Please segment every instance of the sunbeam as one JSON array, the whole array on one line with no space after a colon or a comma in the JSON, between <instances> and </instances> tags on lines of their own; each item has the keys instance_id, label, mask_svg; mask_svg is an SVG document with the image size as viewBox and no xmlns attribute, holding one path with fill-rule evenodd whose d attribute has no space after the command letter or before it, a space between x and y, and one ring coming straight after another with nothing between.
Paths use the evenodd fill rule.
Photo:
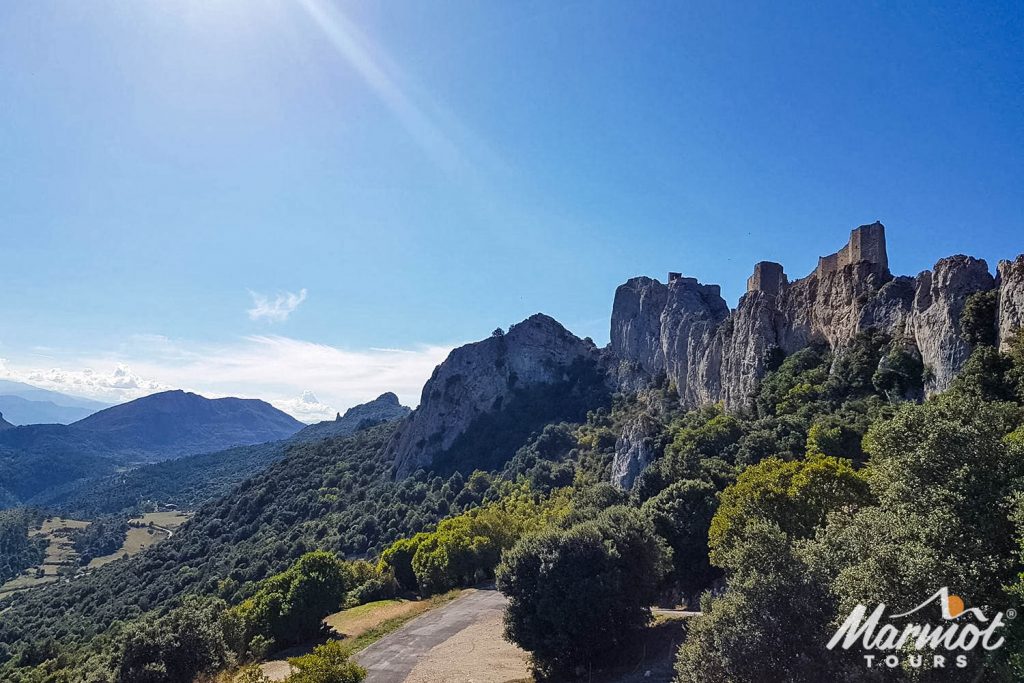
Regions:
<instances>
[{"instance_id":1,"label":"sunbeam","mask_svg":"<svg viewBox=\"0 0 1024 683\"><path fill-rule=\"evenodd\" d=\"M380 56L380 51L343 13L337 6L322 0L300 0L300 4L340 54L396 116L418 145L440 166L446 170L452 171L464 165L464 160L457 146L432 117L406 93L400 85L402 79L394 66Z\"/></svg>"}]
</instances>

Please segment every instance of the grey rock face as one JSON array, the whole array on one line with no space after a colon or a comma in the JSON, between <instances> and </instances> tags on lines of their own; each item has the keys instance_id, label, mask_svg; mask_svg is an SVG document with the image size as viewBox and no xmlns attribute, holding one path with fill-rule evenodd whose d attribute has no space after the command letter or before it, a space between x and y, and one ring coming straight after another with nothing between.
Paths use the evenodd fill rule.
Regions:
<instances>
[{"instance_id":1,"label":"grey rock face","mask_svg":"<svg viewBox=\"0 0 1024 683\"><path fill-rule=\"evenodd\" d=\"M660 427L659 423L649 415L642 414L631 422L625 425L622 433L617 440L615 453L612 465L611 482L614 486L626 490L631 489L637 477L656 457L655 449L653 441Z\"/></svg>"},{"instance_id":2,"label":"grey rock face","mask_svg":"<svg viewBox=\"0 0 1024 683\"><path fill-rule=\"evenodd\" d=\"M976 292L989 290L995 285L985 260L959 255L940 260L932 271L926 271L917 276L914 303L903 333L915 341L926 367L931 369L933 376L926 382L925 389L928 394L946 389L969 356L972 348L961 336L960 315L967 297Z\"/></svg>"},{"instance_id":3,"label":"grey rock face","mask_svg":"<svg viewBox=\"0 0 1024 683\"><path fill-rule=\"evenodd\" d=\"M999 295L998 320L999 343L1002 350L1006 351L1010 337L1024 326L1024 253L1013 261L1003 260L998 263Z\"/></svg>"},{"instance_id":4,"label":"grey rock face","mask_svg":"<svg viewBox=\"0 0 1024 683\"><path fill-rule=\"evenodd\" d=\"M820 259L817 269L805 278L790 283L778 263L759 263L737 308L730 312L714 285L702 285L692 278L674 278L667 286L649 278L636 278L617 288L611 321L611 351L618 361L617 378L622 388L636 388L663 372L674 382L685 405L722 401L729 409L745 406L765 371L766 360L774 348L789 354L818 341L840 350L859 332L873 327L914 343L932 374L926 388L929 393L945 389L972 351L960 335L959 317L966 299L971 293L991 289L995 284L984 261L964 256L949 257L916 277L894 277L889 273L883 225L877 223L852 230L850 242L835 254ZM1001 267L1004 291L1000 306L1001 331L1024 321L1024 259Z\"/></svg>"},{"instance_id":5,"label":"grey rock face","mask_svg":"<svg viewBox=\"0 0 1024 683\"><path fill-rule=\"evenodd\" d=\"M435 456L447 450L475 419L502 406L516 388L554 383L568 379L568 370L574 361L587 358L598 359L599 353L591 342L579 339L550 317L538 314L510 328L507 333L457 348L435 370L423 389L420 404L399 429L389 447L395 459L396 476L403 476L422 466L428 466Z\"/></svg>"}]
</instances>

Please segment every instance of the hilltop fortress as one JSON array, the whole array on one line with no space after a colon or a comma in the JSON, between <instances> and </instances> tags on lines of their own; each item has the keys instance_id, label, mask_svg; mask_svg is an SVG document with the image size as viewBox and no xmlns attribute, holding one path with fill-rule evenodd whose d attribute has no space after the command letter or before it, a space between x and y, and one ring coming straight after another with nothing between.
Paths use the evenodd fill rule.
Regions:
<instances>
[{"instance_id":1,"label":"hilltop fortress","mask_svg":"<svg viewBox=\"0 0 1024 683\"><path fill-rule=\"evenodd\" d=\"M767 261L757 263L736 309L730 310L716 287L674 273L667 285L645 276L631 279L617 289L612 312L610 349L618 364L616 372L621 387L639 387L663 373L675 383L684 402L691 405L721 401L730 409L744 406L766 370L766 359L779 352L787 355L816 342L840 350L863 330L878 328L920 355L928 371L926 393L945 390L972 350L960 331L960 314L969 295L998 288L999 312L995 325L1002 344L1024 319L1024 257L999 263L999 278L993 278L984 260L962 255L941 259L934 268L914 276L893 276L889 270L884 226L877 222L852 229L848 243L832 255L820 257L813 273L791 282L781 264Z\"/></svg>"},{"instance_id":2,"label":"hilltop fortress","mask_svg":"<svg viewBox=\"0 0 1024 683\"><path fill-rule=\"evenodd\" d=\"M816 269L805 277L790 282L781 264L765 261L756 264L735 310L729 308L718 286L672 271L666 283L644 276L632 278L616 289L611 313L609 346L600 349L574 335L548 316L535 315L501 335L455 349L424 386L420 406L402 426L390 446L399 476L434 460L486 414L500 411L522 388L568 381L582 367L597 367L611 388L627 391L641 389L665 377L675 385L683 405L693 406L720 401L730 411L748 407L758 383L778 359L816 343L841 351L863 330L884 331L908 353L918 354L926 370L923 389L926 394L946 389L973 350L961 332L960 315L970 295L995 290L999 307L992 323L1001 346L1024 324L1024 257L1000 262L994 278L984 260L960 254L939 260L933 268L912 276L894 276L889 270L884 226L877 222L852 229L848 243L832 255L820 257ZM615 481L626 486L643 454L625 459ZM626 427L634 437L623 442L643 444L641 424Z\"/></svg>"},{"instance_id":3,"label":"hilltop fortress","mask_svg":"<svg viewBox=\"0 0 1024 683\"><path fill-rule=\"evenodd\" d=\"M863 262L871 264L879 273L888 273L888 261L886 247L884 226L878 222L872 224L861 226L851 231L850 239L844 247L831 255L820 257L813 275L820 279L854 264ZM774 296L784 291L789 285L787 277L781 264L769 261L763 261L755 264L753 273L747 281L747 293L758 291ZM672 275L680 276L671 272L669 280L673 280Z\"/></svg>"}]
</instances>

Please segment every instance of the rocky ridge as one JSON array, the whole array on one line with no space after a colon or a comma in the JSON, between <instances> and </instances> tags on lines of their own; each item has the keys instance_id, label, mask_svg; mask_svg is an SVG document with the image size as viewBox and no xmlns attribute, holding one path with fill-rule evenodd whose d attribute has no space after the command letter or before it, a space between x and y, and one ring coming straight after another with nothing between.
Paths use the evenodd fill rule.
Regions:
<instances>
[{"instance_id":1,"label":"rocky ridge","mask_svg":"<svg viewBox=\"0 0 1024 683\"><path fill-rule=\"evenodd\" d=\"M351 407L342 416L339 412L334 420L324 421L307 426L292 437L293 441L305 441L329 437L346 436L364 428L384 422L400 419L408 415L412 409L401 404L398 398L393 392L385 392L372 401Z\"/></svg>"},{"instance_id":2,"label":"rocky ridge","mask_svg":"<svg viewBox=\"0 0 1024 683\"><path fill-rule=\"evenodd\" d=\"M685 405L722 401L730 410L744 407L775 352L787 355L818 341L840 350L860 331L876 327L916 347L929 371L926 392L945 390L972 350L961 334L959 317L968 296L997 286L984 260L961 255L941 259L933 269L912 277L895 277L889 272L883 224L876 223L853 229L849 243L837 253L820 259L818 267L808 276L790 283L779 263L759 262L736 309L730 312L716 285L703 285L695 279L671 274L667 284L645 277L631 279L616 290L611 323L611 352L619 362L616 370L620 387L633 388L643 386L662 373L674 382ZM1000 339L1024 319L1024 259L1000 264Z\"/></svg>"},{"instance_id":3,"label":"rocky ridge","mask_svg":"<svg viewBox=\"0 0 1024 683\"><path fill-rule=\"evenodd\" d=\"M437 367L423 388L420 405L398 430L389 448L395 459L396 476L404 476L420 466L428 466L436 456L448 450L475 420L489 412L500 410L517 389L567 380L570 367L577 360L598 360L599 352L591 341L578 338L551 317L537 314L509 328L506 334L497 329L490 338L454 349L443 363Z\"/></svg>"},{"instance_id":4,"label":"rocky ridge","mask_svg":"<svg viewBox=\"0 0 1024 683\"><path fill-rule=\"evenodd\" d=\"M969 296L995 289L998 296L997 336L1004 349L1011 334L1024 324L1024 257L1000 262L994 279L984 260L962 255L947 257L915 276L895 276L889 271L884 226L878 222L852 229L848 243L835 253L819 258L818 266L807 276L790 282L781 263L758 262L736 309L730 309L716 284L703 284L694 278L670 272L667 283L643 276L630 279L616 289L611 316L610 345L599 351L590 341L577 338L552 318L538 314L491 338L455 349L433 374L423 390L420 406L405 420L389 447L394 457L396 476L404 476L445 452L482 416L500 411L517 389L563 381L573 363L584 358L599 364L608 375L608 385L624 392L638 392L664 378L673 383L683 404L692 407L719 401L730 411L747 407L761 377L781 358L817 342L841 351L858 333L872 328L887 333L910 352L919 354L925 369L925 390L928 394L945 390L971 354L971 346L961 332L960 317ZM642 419L626 426L617 445L612 480L626 488L652 457L649 426Z\"/></svg>"}]
</instances>

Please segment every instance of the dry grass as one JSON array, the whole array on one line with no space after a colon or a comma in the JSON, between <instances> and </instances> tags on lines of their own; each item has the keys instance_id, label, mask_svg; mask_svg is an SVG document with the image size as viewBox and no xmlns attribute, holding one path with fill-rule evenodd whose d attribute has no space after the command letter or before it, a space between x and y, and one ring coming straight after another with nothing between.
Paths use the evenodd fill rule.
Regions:
<instances>
[{"instance_id":1,"label":"dry grass","mask_svg":"<svg viewBox=\"0 0 1024 683\"><path fill-rule=\"evenodd\" d=\"M167 512L159 512L145 513L141 518L131 520L131 523L138 523L145 526L151 524L169 529L174 531L189 519L189 515L178 511L171 511Z\"/></svg>"},{"instance_id":2,"label":"dry grass","mask_svg":"<svg viewBox=\"0 0 1024 683\"><path fill-rule=\"evenodd\" d=\"M173 532L190 518L187 514L176 511L172 512L161 512L145 513L142 517L129 520L129 528L122 546L115 552L109 555L92 559L88 565L90 569L96 568L121 558L126 555L131 556L167 538L169 534L164 529Z\"/></svg>"},{"instance_id":3,"label":"dry grass","mask_svg":"<svg viewBox=\"0 0 1024 683\"><path fill-rule=\"evenodd\" d=\"M339 636L347 638L355 638L386 621L391 619L418 615L427 609L426 601L396 600L375 601L330 615L325 619L325 623L335 631Z\"/></svg>"}]
</instances>

